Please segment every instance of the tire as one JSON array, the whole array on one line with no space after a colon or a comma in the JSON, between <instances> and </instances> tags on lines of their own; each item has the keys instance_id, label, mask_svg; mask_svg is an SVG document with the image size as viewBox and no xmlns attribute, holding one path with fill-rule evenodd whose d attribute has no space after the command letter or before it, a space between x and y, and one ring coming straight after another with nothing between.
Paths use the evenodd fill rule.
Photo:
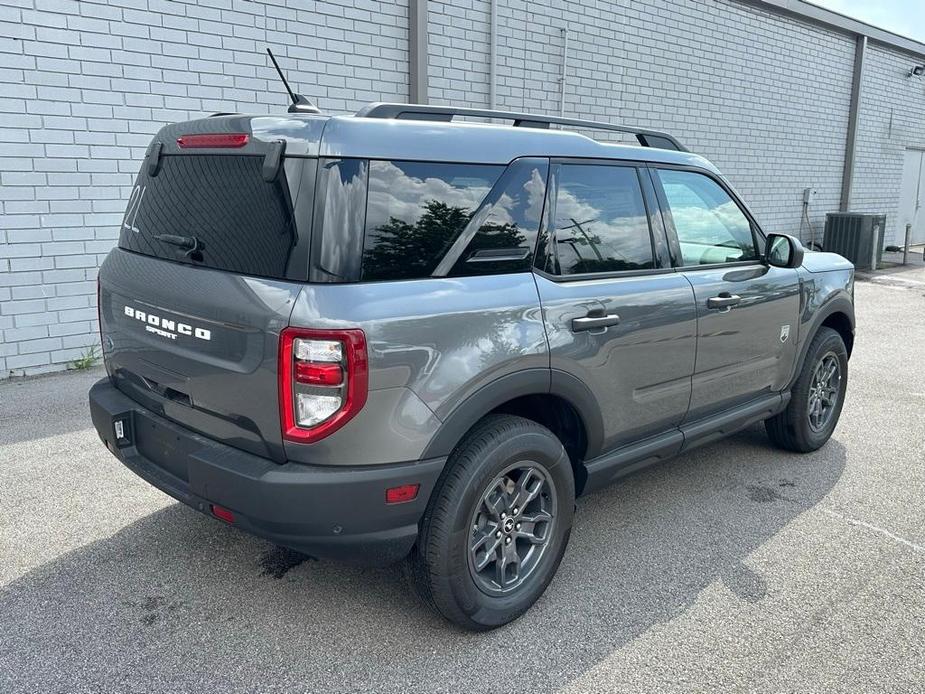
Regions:
<instances>
[{"instance_id":1,"label":"tire","mask_svg":"<svg viewBox=\"0 0 925 694\"><path fill-rule=\"evenodd\" d=\"M543 593L556 572L568 543L574 511L575 488L571 463L560 441L550 430L530 420L510 415L490 415L477 424L454 450L427 506L417 543L408 561L412 582L426 603L447 619L468 630L485 631L501 626L524 614ZM511 562L511 544L520 561ZM477 565L488 562L480 572Z\"/></svg>"},{"instance_id":2,"label":"tire","mask_svg":"<svg viewBox=\"0 0 925 694\"><path fill-rule=\"evenodd\" d=\"M822 326L813 338L805 357L800 374L791 391L791 399L786 409L764 423L770 440L778 447L795 452L810 452L816 450L826 443L835 429L843 406L847 385L848 369L848 354L842 338L836 331ZM817 373L823 373L833 364L837 364L837 373L829 379L828 385L821 390L830 400L831 404L827 407L824 402L814 407L811 404L813 393L819 391L819 383L816 379ZM837 376L837 384L831 383Z\"/></svg>"}]
</instances>

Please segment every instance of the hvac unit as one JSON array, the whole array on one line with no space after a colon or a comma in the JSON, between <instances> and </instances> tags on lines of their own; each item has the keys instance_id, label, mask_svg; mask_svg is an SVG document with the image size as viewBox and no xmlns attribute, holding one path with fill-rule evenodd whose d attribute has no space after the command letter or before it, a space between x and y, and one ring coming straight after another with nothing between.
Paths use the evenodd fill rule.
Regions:
<instances>
[{"instance_id":1,"label":"hvac unit","mask_svg":"<svg viewBox=\"0 0 925 694\"><path fill-rule=\"evenodd\" d=\"M838 253L853 263L857 269L876 270L882 259L886 219L886 215L851 213L828 213L826 217L823 246L823 250Z\"/></svg>"}]
</instances>

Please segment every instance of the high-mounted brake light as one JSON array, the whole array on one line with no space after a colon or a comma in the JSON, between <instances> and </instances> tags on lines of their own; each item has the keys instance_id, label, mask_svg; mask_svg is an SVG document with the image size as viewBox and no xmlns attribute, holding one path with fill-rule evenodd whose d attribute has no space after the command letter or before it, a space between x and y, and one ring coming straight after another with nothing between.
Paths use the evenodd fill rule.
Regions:
<instances>
[{"instance_id":1,"label":"high-mounted brake light","mask_svg":"<svg viewBox=\"0 0 925 694\"><path fill-rule=\"evenodd\" d=\"M249 140L249 135L245 133L210 133L208 134L189 134L183 135L177 138L177 143L180 148L240 148L245 146Z\"/></svg>"},{"instance_id":2,"label":"high-mounted brake light","mask_svg":"<svg viewBox=\"0 0 925 694\"><path fill-rule=\"evenodd\" d=\"M283 437L288 440L303 443L310 443L324 438L344 425L365 405L368 388L368 361L365 335L360 329L324 330L285 328L280 335L279 379L280 413Z\"/></svg>"}]
</instances>

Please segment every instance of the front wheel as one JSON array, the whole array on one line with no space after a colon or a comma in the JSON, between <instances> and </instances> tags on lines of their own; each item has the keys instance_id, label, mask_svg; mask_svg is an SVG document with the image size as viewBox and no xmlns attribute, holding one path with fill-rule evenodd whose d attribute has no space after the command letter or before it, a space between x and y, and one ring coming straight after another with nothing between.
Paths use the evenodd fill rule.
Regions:
<instances>
[{"instance_id":1,"label":"front wheel","mask_svg":"<svg viewBox=\"0 0 925 694\"><path fill-rule=\"evenodd\" d=\"M433 494L423 520L419 540L410 558L411 573L419 592L430 605L448 619L465 628L480 631L498 627L519 617L541 596L557 570L568 542L574 508L574 481L570 461L560 441L545 427L524 418L508 415L495 415L485 418L462 441L448 460L447 468Z\"/></svg>"},{"instance_id":2,"label":"front wheel","mask_svg":"<svg viewBox=\"0 0 925 694\"><path fill-rule=\"evenodd\" d=\"M782 448L798 452L808 452L816 450L826 443L832 434L840 416L847 387L848 365L847 351L841 336L833 329L822 327L814 337L808 349L801 372L791 391L791 399L786 409L765 422L767 432L773 443Z\"/></svg>"}]
</instances>

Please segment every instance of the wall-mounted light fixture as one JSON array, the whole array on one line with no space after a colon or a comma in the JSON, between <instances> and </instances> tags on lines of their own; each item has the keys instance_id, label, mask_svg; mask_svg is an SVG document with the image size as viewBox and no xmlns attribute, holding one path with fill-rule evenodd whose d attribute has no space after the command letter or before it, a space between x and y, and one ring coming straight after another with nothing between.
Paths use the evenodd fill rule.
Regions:
<instances>
[{"instance_id":1,"label":"wall-mounted light fixture","mask_svg":"<svg viewBox=\"0 0 925 694\"><path fill-rule=\"evenodd\" d=\"M910 77L914 76L919 77L925 74L925 65L916 65L909 70L908 76Z\"/></svg>"}]
</instances>

